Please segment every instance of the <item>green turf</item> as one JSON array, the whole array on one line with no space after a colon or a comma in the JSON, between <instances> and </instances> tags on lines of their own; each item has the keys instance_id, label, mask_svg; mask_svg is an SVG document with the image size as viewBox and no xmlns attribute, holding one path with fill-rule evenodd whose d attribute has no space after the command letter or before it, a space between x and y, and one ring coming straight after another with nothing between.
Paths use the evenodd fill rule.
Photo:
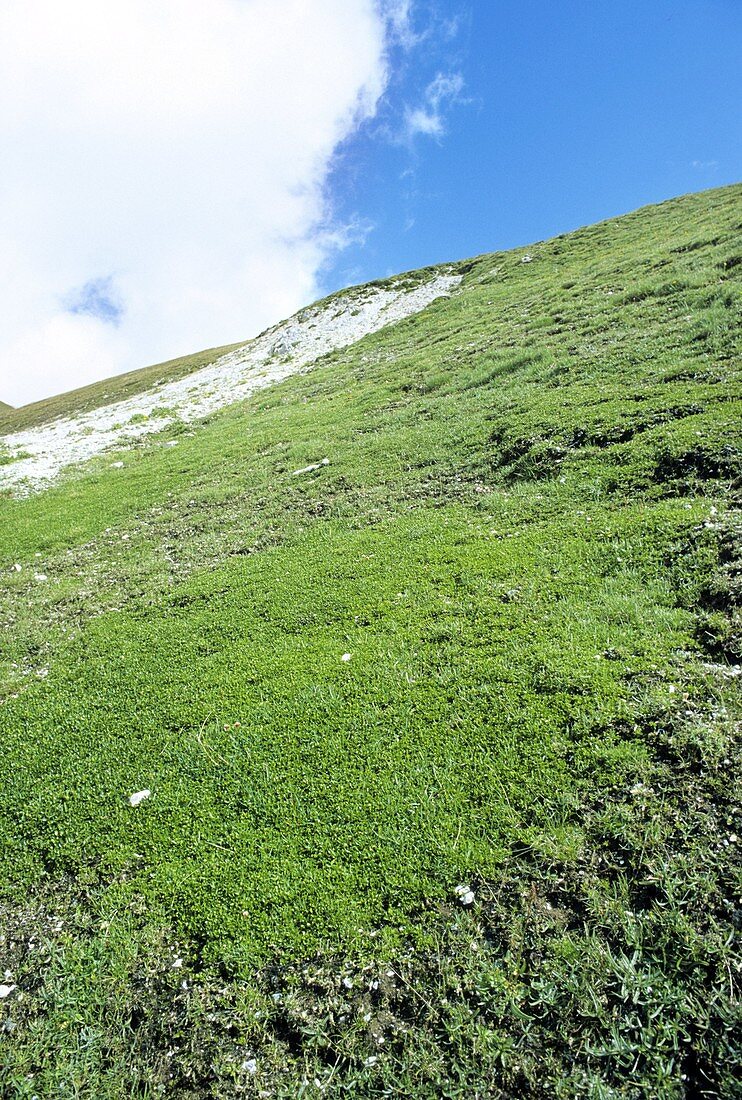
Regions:
<instances>
[{"instance_id":1,"label":"green turf","mask_svg":"<svg viewBox=\"0 0 742 1100\"><path fill-rule=\"evenodd\" d=\"M6 964L19 988L2 1003L5 1091L14 1096L497 1096L738 1096L738 961L731 933L739 913L739 827L731 777L736 752L734 673L740 655L737 484L740 468L741 187L686 197L532 247L464 262L461 292L189 430L178 425L124 453L122 470L100 458L38 496L0 499L4 810L1 823ZM454 890L471 883L477 901L465 911ZM303 478L291 471L327 456L330 464ZM144 787L153 795L135 809L126 798Z\"/></svg>"}]
</instances>

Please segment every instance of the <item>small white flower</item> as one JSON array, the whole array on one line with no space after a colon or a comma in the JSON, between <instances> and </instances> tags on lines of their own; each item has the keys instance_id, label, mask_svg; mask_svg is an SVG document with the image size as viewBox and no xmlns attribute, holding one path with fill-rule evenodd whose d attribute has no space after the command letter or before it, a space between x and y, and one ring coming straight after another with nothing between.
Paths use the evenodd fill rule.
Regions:
<instances>
[{"instance_id":1,"label":"small white flower","mask_svg":"<svg viewBox=\"0 0 742 1100\"><path fill-rule=\"evenodd\" d=\"M344 977L342 983L345 988L349 989L353 988L353 980L349 977Z\"/></svg>"},{"instance_id":2,"label":"small white flower","mask_svg":"<svg viewBox=\"0 0 742 1100\"><path fill-rule=\"evenodd\" d=\"M183 964L183 959L179 957L174 960L172 967L174 969L178 969L182 968Z\"/></svg>"},{"instance_id":3,"label":"small white flower","mask_svg":"<svg viewBox=\"0 0 742 1100\"><path fill-rule=\"evenodd\" d=\"M475 894L469 884L459 884L455 889L455 893L462 905L467 906L472 905L475 899Z\"/></svg>"},{"instance_id":4,"label":"small white flower","mask_svg":"<svg viewBox=\"0 0 742 1100\"><path fill-rule=\"evenodd\" d=\"M21 564L17 563L15 563L11 568L12 571L17 572L21 572L22 568Z\"/></svg>"},{"instance_id":5,"label":"small white flower","mask_svg":"<svg viewBox=\"0 0 742 1100\"><path fill-rule=\"evenodd\" d=\"M345 653L341 656L341 660L346 663L350 661L351 659L351 654L349 653Z\"/></svg>"},{"instance_id":6,"label":"small white flower","mask_svg":"<svg viewBox=\"0 0 742 1100\"><path fill-rule=\"evenodd\" d=\"M148 788L134 793L129 796L129 802L132 807L136 807L151 796L151 792Z\"/></svg>"},{"instance_id":7,"label":"small white flower","mask_svg":"<svg viewBox=\"0 0 742 1100\"><path fill-rule=\"evenodd\" d=\"M241 1067L243 1070L251 1075L255 1075L257 1071L257 1062L255 1058L251 1058L244 1061Z\"/></svg>"},{"instance_id":8,"label":"small white flower","mask_svg":"<svg viewBox=\"0 0 742 1100\"><path fill-rule=\"evenodd\" d=\"M7 997L17 988L15 984L0 984L0 998L3 999Z\"/></svg>"}]
</instances>

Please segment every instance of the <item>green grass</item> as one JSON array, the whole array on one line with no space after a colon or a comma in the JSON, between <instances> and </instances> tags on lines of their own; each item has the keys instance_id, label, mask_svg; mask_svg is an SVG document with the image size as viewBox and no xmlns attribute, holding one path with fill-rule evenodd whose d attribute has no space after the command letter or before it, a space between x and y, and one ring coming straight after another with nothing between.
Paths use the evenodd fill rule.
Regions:
<instances>
[{"instance_id":1,"label":"green grass","mask_svg":"<svg viewBox=\"0 0 742 1100\"><path fill-rule=\"evenodd\" d=\"M733 775L739 749L734 670L739 659L740 277L740 187L680 199L529 248L466 261L461 293L188 430L176 425L126 452L123 470L100 458L37 497L2 500L0 726L7 777L1 826L4 893L0 961L19 988L0 1003L3 1087L9 1096L141 1097L168 1096L658 1097L739 1096L739 834ZM331 463L308 477L291 472L326 455ZM471 910L456 899L461 882L476 891ZM134 810L127 795L146 787L153 795Z\"/></svg>"}]
</instances>

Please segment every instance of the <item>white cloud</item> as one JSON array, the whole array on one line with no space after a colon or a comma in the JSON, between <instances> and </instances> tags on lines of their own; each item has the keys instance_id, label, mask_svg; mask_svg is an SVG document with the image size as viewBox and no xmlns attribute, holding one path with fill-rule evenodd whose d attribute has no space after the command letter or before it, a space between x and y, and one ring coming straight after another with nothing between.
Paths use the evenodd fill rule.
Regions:
<instances>
[{"instance_id":1,"label":"white cloud","mask_svg":"<svg viewBox=\"0 0 742 1100\"><path fill-rule=\"evenodd\" d=\"M420 40L421 36L417 34L413 28L413 7L412 0L388 0L383 9L385 16L388 21L392 38L406 49L414 47Z\"/></svg>"},{"instance_id":2,"label":"white cloud","mask_svg":"<svg viewBox=\"0 0 742 1100\"><path fill-rule=\"evenodd\" d=\"M356 230L327 225L324 189L337 145L374 113L386 84L386 37L411 34L409 4L399 0L193 0L28 0L0 6L0 277L0 399L19 404L126 369L249 336L315 297L321 263ZM450 94L442 85L425 100L434 116Z\"/></svg>"},{"instance_id":3,"label":"white cloud","mask_svg":"<svg viewBox=\"0 0 742 1100\"><path fill-rule=\"evenodd\" d=\"M458 73L444 74L439 72L426 89L422 104L415 108L408 109L405 118L405 136L408 141L419 135L441 137L445 132L445 110L454 104L463 102L462 95L464 84L463 77Z\"/></svg>"}]
</instances>

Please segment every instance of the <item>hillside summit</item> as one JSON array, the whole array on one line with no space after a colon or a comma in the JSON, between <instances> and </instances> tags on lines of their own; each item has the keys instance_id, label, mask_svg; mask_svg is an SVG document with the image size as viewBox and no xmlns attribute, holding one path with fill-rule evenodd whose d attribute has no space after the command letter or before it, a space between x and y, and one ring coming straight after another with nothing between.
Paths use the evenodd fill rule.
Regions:
<instances>
[{"instance_id":1,"label":"hillside summit","mask_svg":"<svg viewBox=\"0 0 742 1100\"><path fill-rule=\"evenodd\" d=\"M0 623L0 741L5 772L0 830L0 1093L12 1097L263 1097L740 1098L741 863L739 803L740 537L739 503L742 186L687 196L523 249L481 256L338 294L252 341L159 365L18 410L0 411Z\"/></svg>"}]
</instances>

